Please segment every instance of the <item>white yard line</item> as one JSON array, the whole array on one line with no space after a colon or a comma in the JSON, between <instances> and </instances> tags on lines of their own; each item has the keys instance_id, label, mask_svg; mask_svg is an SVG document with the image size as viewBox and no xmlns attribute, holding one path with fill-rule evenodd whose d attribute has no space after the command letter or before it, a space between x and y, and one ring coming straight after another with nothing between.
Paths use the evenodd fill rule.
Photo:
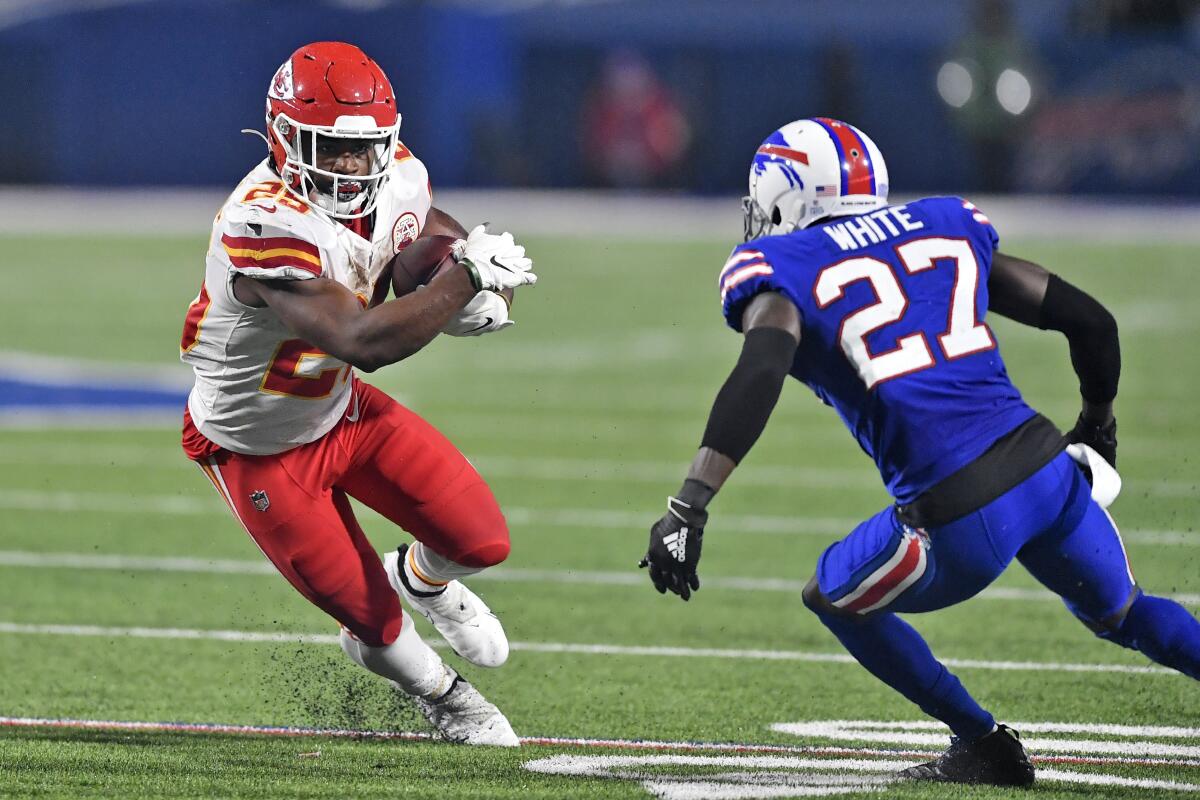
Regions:
<instances>
[{"instance_id":1,"label":"white yard line","mask_svg":"<svg viewBox=\"0 0 1200 800\"><path fill-rule=\"evenodd\" d=\"M144 410L120 408L103 409L92 406L69 407L61 406L51 410L27 407L11 407L0 411L0 430L22 430L45 431L78 430L85 431L108 430L146 430L179 429L181 417L179 411Z\"/></svg>"},{"instance_id":2,"label":"white yard line","mask_svg":"<svg viewBox=\"0 0 1200 800\"><path fill-rule=\"evenodd\" d=\"M610 779L641 782L642 787L660 800L748 800L766 798L827 797L876 792L899 780L898 776L888 775L912 764L913 760L839 758L811 759L778 756L606 755L560 755L526 761L525 768L538 773L592 779ZM1113 787L1170 790L1180 792L1200 792L1200 784L1152 778L1130 778L1119 775L1039 768L1038 781ZM728 770L719 774L712 770L723 766ZM677 771L665 772L662 767L675 767Z\"/></svg>"},{"instance_id":3,"label":"white yard line","mask_svg":"<svg viewBox=\"0 0 1200 800\"><path fill-rule=\"evenodd\" d=\"M0 634L35 634L73 636L90 636L108 638L135 638L201 640L252 643L295 643L338 644L338 636L333 634L316 634L273 632L141 627L116 627L89 625L60 625L56 624L42 625L0 622ZM430 645L441 645L432 641Z\"/></svg>"},{"instance_id":4,"label":"white yard line","mask_svg":"<svg viewBox=\"0 0 1200 800\"><path fill-rule=\"evenodd\" d=\"M180 572L203 574L237 574L273 576L278 574L272 565L263 560L239 560L191 557L161 557L115 554L15 551L0 551L0 567L55 568L129 571ZM566 584L575 585L633 586L647 583L644 574L636 570L617 571L557 570L505 567L491 568L471 577L469 581ZM807 581L779 578L705 576L703 585L706 589L799 594ZM1047 590L1038 588L992 587L977 595L979 599L1011 601L1058 602L1059 598ZM1200 606L1200 594L1178 593L1163 595L1186 605Z\"/></svg>"},{"instance_id":5,"label":"white yard line","mask_svg":"<svg viewBox=\"0 0 1200 800\"><path fill-rule=\"evenodd\" d=\"M1163 734L1156 731L1153 726L1094 726L1093 730L1075 729L1055 723L1014 723L1010 726L1022 733L1022 742L1031 752L1094 755L1138 756L1174 759L1200 759L1200 746L1146 741L1118 741L1103 739L1084 740L1028 735L1037 732L1096 733L1144 739L1150 737L1200 739L1200 729L1175 729L1184 733ZM944 743L947 735L945 726L933 721L884 723L868 722L861 724L851 721L779 723L771 726L772 730L805 738L820 738L921 748L936 748Z\"/></svg>"},{"instance_id":6,"label":"white yard line","mask_svg":"<svg viewBox=\"0 0 1200 800\"><path fill-rule=\"evenodd\" d=\"M679 461L634 459L550 457L468 453L472 463L488 478L516 478L545 481L598 481L672 485L686 465ZM9 444L0 453L0 464L94 465L127 468L170 468L182 471L195 469L179 449L118 445L83 448L76 444L37 443L25 445ZM739 486L757 486L787 489L826 489L855 490L884 497L884 488L877 474L865 461L861 467L819 467L747 464L738 469L736 480ZM1200 482L1194 479L1172 480L1144 480L1124 475L1126 491L1166 497L1200 497Z\"/></svg>"},{"instance_id":7,"label":"white yard line","mask_svg":"<svg viewBox=\"0 0 1200 800\"><path fill-rule=\"evenodd\" d=\"M850 746L812 744L798 745L523 736L522 745L575 750L610 750L621 755L561 753L525 761L522 766L531 772L567 777L641 782L643 788L663 800L744 800L767 797L832 796L878 790L898 779L890 774L928 757L945 745L945 729L931 722L872 723L832 720L798 724L824 729L813 737L850 742ZM1200 793L1200 784L1180 781L1182 768L1199 766L1200 762L1185 758L1164 759L1145 755L1161 747L1153 741L1099 741L1086 739L1052 738L1035 740L1044 750L1033 754L1039 782ZM424 732L337 729L252 725L0 716L0 727L116 731L140 731L242 736L345 738L382 741L430 741L434 737ZM879 749L859 744L862 728L892 727L897 730L942 728L931 749ZM1090 727L1055 723L1018 723L1022 727L1066 734ZM1141 768L1139 777L1062 768L1071 766ZM1154 736L1131 726L1124 736ZM1116 755L1097 755L1096 744L1110 746L1102 750ZM1146 776L1164 772L1167 778L1150 777ZM1189 731L1193 739L1200 731Z\"/></svg>"},{"instance_id":8,"label":"white yard line","mask_svg":"<svg viewBox=\"0 0 1200 800\"><path fill-rule=\"evenodd\" d=\"M539 457L468 453L470 460L487 477L509 477L541 480L596 481L661 484L668 486L676 482L687 462L603 458ZM0 464L94 465L133 468L174 468L191 471L196 470L177 446L169 449L118 445L83 448L76 444L6 445L0 453ZM787 488L811 488L870 489L882 494L884 488L877 474L869 467L807 467L746 465L737 472L738 484Z\"/></svg>"},{"instance_id":9,"label":"white yard line","mask_svg":"<svg viewBox=\"0 0 1200 800\"><path fill-rule=\"evenodd\" d=\"M1177 726L1143 725L1033 721L1015 721L1008 724L1022 733L1052 733L1085 734L1133 738L1183 738L1200 739L1200 728L1189 728ZM945 725L933 719L900 721L854 720L839 720L818 722L788 723L771 728L798 735L829 736L846 739L851 733L862 730L909 731L936 731L945 736L947 729Z\"/></svg>"},{"instance_id":10,"label":"white yard line","mask_svg":"<svg viewBox=\"0 0 1200 800\"><path fill-rule=\"evenodd\" d=\"M334 644L339 640L332 634L290 633L282 632L46 624L0 622L0 634L20 634L114 638L176 639L258 643L271 642ZM798 651L704 648L544 642L510 642L512 651L542 653L609 656L637 656L663 658L711 658L745 661L774 661L851 664L856 663L851 655L840 653L817 653ZM1180 675L1175 671L1159 667L1113 664L983 660L945 658L942 663L955 668L1046 673L1110 673L1152 675ZM430 642L434 646L445 646L438 642Z\"/></svg>"},{"instance_id":11,"label":"white yard line","mask_svg":"<svg viewBox=\"0 0 1200 800\"><path fill-rule=\"evenodd\" d=\"M900 757L920 757L942 751L948 731L943 724L928 720L889 722L832 720L772 725L772 729L782 730L792 725L820 729L811 737L856 742L856 730L875 728L902 730L936 730L942 733L933 747L904 750L867 748L861 746L793 745L726 742L643 740L546 736L522 736L521 743L531 745L622 750L747 753L782 755L820 755L842 757L862 756L889 759ZM354 738L384 740L429 740L434 738L430 733L418 732L232 724L0 716L0 727L47 727L72 729L179 732L236 735L262 735L288 737ZM1035 730L1062 734L1099 732L1127 737L1163 737L1156 726L1121 726L1044 722L1021 722L1013 723L1020 730ZM1138 764L1149 766L1200 766L1200 762L1138 758L1136 742L1131 754L1116 757L1092 756L1074 752L1069 748L1055 748L1074 755L1033 754L1033 761L1049 763ZM1180 729L1179 738L1200 739L1200 729ZM1073 743L1072 739L1055 739L1059 743Z\"/></svg>"},{"instance_id":12,"label":"white yard line","mask_svg":"<svg viewBox=\"0 0 1200 800\"><path fill-rule=\"evenodd\" d=\"M1068 783L1093 786L1116 787L1196 793L1200 791L1200 784L1188 783L1172 780L1137 778L1050 769L1038 769L1038 780L1043 781Z\"/></svg>"},{"instance_id":13,"label":"white yard line","mask_svg":"<svg viewBox=\"0 0 1200 800\"><path fill-rule=\"evenodd\" d=\"M217 498L207 499L190 496L162 495L134 495L112 492L79 492L14 489L0 489L0 509L46 512L97 512L138 514L157 513L171 515L224 515L228 510ZM503 511L511 526L530 525L609 529L640 530L646 527L654 512L643 512L574 508L541 509L507 505ZM731 533L746 533L820 536L831 541L845 535L861 521L857 518L726 514L720 517L721 525ZM1125 543L1200 546L1200 533L1177 530L1131 529L1121 531Z\"/></svg>"},{"instance_id":14,"label":"white yard line","mask_svg":"<svg viewBox=\"0 0 1200 800\"><path fill-rule=\"evenodd\" d=\"M222 723L199 723L0 716L0 727L30 728L43 727L88 730L149 731L236 735L258 735L288 737L317 737L383 740L407 740L426 741L434 738L430 733L420 732L317 728L298 726L271 726ZM867 756L925 755L936 751L915 751L910 753L884 752L867 748L830 747L719 742L642 740L538 736L524 736L519 739L526 745L649 751L718 752L746 753L858 755ZM1111 763L1106 759L1098 763Z\"/></svg>"}]
</instances>

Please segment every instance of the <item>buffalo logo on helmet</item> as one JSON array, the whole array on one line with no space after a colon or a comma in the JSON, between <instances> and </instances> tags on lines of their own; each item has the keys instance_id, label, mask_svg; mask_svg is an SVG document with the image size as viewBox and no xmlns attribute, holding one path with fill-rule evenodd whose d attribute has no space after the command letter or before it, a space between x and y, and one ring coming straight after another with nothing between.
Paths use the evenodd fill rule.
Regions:
<instances>
[{"instance_id":1,"label":"buffalo logo on helmet","mask_svg":"<svg viewBox=\"0 0 1200 800\"><path fill-rule=\"evenodd\" d=\"M290 57L278 69L272 81L268 94L271 97L282 100L290 100L294 98L293 66Z\"/></svg>"}]
</instances>

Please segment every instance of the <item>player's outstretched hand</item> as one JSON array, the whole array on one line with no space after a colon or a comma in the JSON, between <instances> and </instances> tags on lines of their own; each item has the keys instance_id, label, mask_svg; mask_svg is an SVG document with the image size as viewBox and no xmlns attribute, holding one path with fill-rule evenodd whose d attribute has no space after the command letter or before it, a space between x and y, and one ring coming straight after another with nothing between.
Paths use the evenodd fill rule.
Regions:
<instances>
[{"instance_id":1,"label":"player's outstretched hand","mask_svg":"<svg viewBox=\"0 0 1200 800\"><path fill-rule=\"evenodd\" d=\"M648 568L651 581L660 594L669 590L678 595L685 601L689 600L692 592L699 589L700 583L697 573L697 568L701 553L704 527L707 520L707 512L696 508L675 497L668 497L668 512L651 527L648 550L639 564L640 568Z\"/></svg>"},{"instance_id":2,"label":"player's outstretched hand","mask_svg":"<svg viewBox=\"0 0 1200 800\"><path fill-rule=\"evenodd\" d=\"M477 225L466 238L453 243L453 257L468 270L477 291L487 290L500 291L536 283L537 277L532 271L533 261L526 256L524 247L516 244L510 233L494 234L488 233L485 225Z\"/></svg>"},{"instance_id":3,"label":"player's outstretched hand","mask_svg":"<svg viewBox=\"0 0 1200 800\"><path fill-rule=\"evenodd\" d=\"M1105 459L1112 467L1116 468L1117 440L1116 434L1117 428L1115 417L1107 425L1102 425L1086 420L1081 413L1074 427L1067 435L1067 441L1072 444L1080 443L1088 445Z\"/></svg>"}]
</instances>

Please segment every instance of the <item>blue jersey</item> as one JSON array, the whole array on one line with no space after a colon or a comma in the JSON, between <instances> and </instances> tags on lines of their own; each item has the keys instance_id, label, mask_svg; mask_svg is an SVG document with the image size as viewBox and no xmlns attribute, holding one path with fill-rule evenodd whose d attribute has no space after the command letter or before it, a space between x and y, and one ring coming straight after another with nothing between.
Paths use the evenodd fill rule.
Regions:
<instances>
[{"instance_id":1,"label":"blue jersey","mask_svg":"<svg viewBox=\"0 0 1200 800\"><path fill-rule=\"evenodd\" d=\"M984 322L988 303L987 281L999 236L979 209L960 198L939 196L851 217L840 217L791 234L761 238L736 247L719 277L724 313L729 325L740 332L745 305L761 291L778 291L792 300L802 316L802 337L790 373L835 409L865 452L873 458L891 495L905 504L982 454L993 442L1035 415L1008 378L993 335Z\"/></svg>"}]
</instances>

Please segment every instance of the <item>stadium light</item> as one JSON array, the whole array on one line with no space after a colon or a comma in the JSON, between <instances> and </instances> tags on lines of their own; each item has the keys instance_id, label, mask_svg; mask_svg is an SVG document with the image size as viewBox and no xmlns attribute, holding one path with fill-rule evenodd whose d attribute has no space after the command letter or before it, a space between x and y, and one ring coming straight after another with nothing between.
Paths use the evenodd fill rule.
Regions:
<instances>
[{"instance_id":1,"label":"stadium light","mask_svg":"<svg viewBox=\"0 0 1200 800\"><path fill-rule=\"evenodd\" d=\"M1004 110L1015 116L1024 113L1029 107L1032 97L1032 87L1028 78L1016 69L1009 68L1000 73L996 83L995 91L998 102Z\"/></svg>"},{"instance_id":2,"label":"stadium light","mask_svg":"<svg viewBox=\"0 0 1200 800\"><path fill-rule=\"evenodd\" d=\"M970 99L974 91L974 81L968 69L960 63L955 61L949 61L942 65L938 72L937 79L937 88L940 96L947 104L954 108L962 108Z\"/></svg>"}]
</instances>

